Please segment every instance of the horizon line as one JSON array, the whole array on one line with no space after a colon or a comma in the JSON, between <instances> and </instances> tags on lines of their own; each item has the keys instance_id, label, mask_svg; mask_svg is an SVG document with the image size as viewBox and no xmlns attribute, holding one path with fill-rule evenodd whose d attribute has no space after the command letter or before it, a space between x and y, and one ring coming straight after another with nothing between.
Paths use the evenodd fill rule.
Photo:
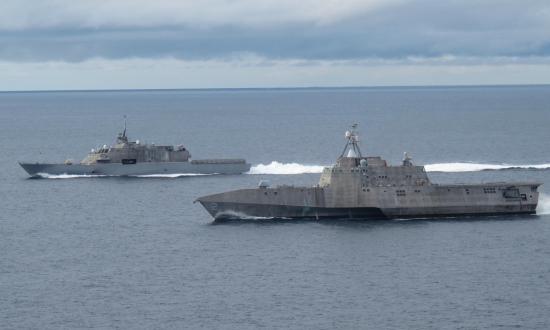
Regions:
<instances>
[{"instance_id":1,"label":"horizon line","mask_svg":"<svg viewBox=\"0 0 550 330\"><path fill-rule=\"evenodd\" d=\"M215 87L193 88L144 88L96 89L59 89L15 90L0 90L0 93L44 93L67 92L137 92L141 91L146 92L152 92L201 91L254 91L277 90L317 90L340 89L394 89L411 88L415 89L424 88L463 88L498 87L502 88L511 87L549 87L550 83L545 83L541 84L481 84L477 85L473 84L425 85L385 85L363 86L305 86L283 87Z\"/></svg>"}]
</instances>

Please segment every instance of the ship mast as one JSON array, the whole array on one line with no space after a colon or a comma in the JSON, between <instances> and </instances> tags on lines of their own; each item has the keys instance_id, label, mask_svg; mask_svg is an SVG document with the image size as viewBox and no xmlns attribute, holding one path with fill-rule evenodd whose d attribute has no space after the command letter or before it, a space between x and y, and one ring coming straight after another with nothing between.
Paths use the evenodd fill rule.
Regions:
<instances>
[{"instance_id":1,"label":"ship mast","mask_svg":"<svg viewBox=\"0 0 550 330\"><path fill-rule=\"evenodd\" d=\"M127 121L127 117L125 114L124 116L124 128L122 136L125 138L126 138Z\"/></svg>"},{"instance_id":2,"label":"ship mast","mask_svg":"<svg viewBox=\"0 0 550 330\"><path fill-rule=\"evenodd\" d=\"M126 135L127 125L127 118L125 114L124 117L124 129L122 133L119 133L117 140L118 143L126 144L128 143L128 139Z\"/></svg>"},{"instance_id":3,"label":"ship mast","mask_svg":"<svg viewBox=\"0 0 550 330\"><path fill-rule=\"evenodd\" d=\"M346 131L345 136L347 140L346 144L342 153L340 157L357 158L361 158L362 156L359 146L359 137L357 131L357 124L353 124L351 127L351 130Z\"/></svg>"}]
</instances>

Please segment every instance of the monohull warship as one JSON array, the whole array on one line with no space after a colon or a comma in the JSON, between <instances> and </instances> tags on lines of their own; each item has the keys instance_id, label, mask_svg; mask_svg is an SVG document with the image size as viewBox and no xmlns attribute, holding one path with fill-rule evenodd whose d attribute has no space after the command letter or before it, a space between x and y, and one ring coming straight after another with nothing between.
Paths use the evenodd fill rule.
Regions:
<instances>
[{"instance_id":1,"label":"monohull warship","mask_svg":"<svg viewBox=\"0 0 550 330\"><path fill-rule=\"evenodd\" d=\"M539 194L538 187L542 184L535 182L504 182L469 184L439 184L431 182L423 166L414 165L411 158L406 153L401 165L395 166L390 165L380 157L363 156L359 147L359 139L355 124L345 135L347 141L344 149L334 166L324 168L318 184L312 187L279 186L271 187L264 181L256 188L237 190L200 197L196 200L216 219L249 218L311 218L315 219L334 218L382 219L405 218L441 217L471 215L528 214L536 213Z\"/></svg>"},{"instance_id":2,"label":"monohull warship","mask_svg":"<svg viewBox=\"0 0 550 330\"><path fill-rule=\"evenodd\" d=\"M250 165L243 159L213 159L191 160L191 154L182 144L178 146L146 144L142 143L138 140L130 141L127 136L125 122L123 132L117 136L116 144L112 146L104 145L97 149L92 149L80 163L75 164L70 160L60 163L41 163L19 162L22 168L33 177L39 177L43 175L59 175L66 174L71 175L128 176L178 174L238 174L249 171Z\"/></svg>"}]
</instances>

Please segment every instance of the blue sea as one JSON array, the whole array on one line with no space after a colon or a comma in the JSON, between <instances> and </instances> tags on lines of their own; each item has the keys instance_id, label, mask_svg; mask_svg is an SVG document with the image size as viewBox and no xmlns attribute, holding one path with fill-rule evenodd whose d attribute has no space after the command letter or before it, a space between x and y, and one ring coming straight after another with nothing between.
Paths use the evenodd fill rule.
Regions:
<instances>
[{"instance_id":1,"label":"blue sea","mask_svg":"<svg viewBox=\"0 0 550 330\"><path fill-rule=\"evenodd\" d=\"M505 87L354 88L51 92L0 93L0 328L5 329L374 329L550 329L550 86L511 86ZM316 185L322 167L332 164L345 146L344 133L354 122L358 124L363 154L379 155L396 165L405 151L426 168L433 182L534 181L542 183L538 215L380 221L298 221L248 220L217 223L194 200L200 196L239 188L254 187L263 179L273 184ZM117 133L123 129L125 115L130 138L160 144L184 144L195 158L245 158L253 165L249 174L222 176L110 177L47 176L30 180L17 161L79 161L92 148L113 143Z\"/></svg>"}]
</instances>

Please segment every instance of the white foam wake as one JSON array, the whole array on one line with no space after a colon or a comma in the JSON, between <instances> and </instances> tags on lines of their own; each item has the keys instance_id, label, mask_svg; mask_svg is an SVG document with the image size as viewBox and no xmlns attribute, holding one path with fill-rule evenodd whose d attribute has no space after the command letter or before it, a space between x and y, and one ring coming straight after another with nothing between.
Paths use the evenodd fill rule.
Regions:
<instances>
[{"instance_id":1,"label":"white foam wake","mask_svg":"<svg viewBox=\"0 0 550 330\"><path fill-rule=\"evenodd\" d=\"M252 166L248 174L264 174L287 175L297 174L316 173L321 173L325 166L317 165L305 165L297 163L282 163L275 161L273 161L267 165L263 164Z\"/></svg>"},{"instance_id":2,"label":"white foam wake","mask_svg":"<svg viewBox=\"0 0 550 330\"><path fill-rule=\"evenodd\" d=\"M149 178L175 178L184 177L199 176L216 175L214 174L210 174L190 173L176 173L174 174L159 174L139 175L131 176L129 177Z\"/></svg>"},{"instance_id":3,"label":"white foam wake","mask_svg":"<svg viewBox=\"0 0 550 330\"><path fill-rule=\"evenodd\" d=\"M426 171L431 172L471 172L489 170L496 170L519 169L550 169L550 164L519 165L507 164L491 164L477 163L458 162L454 163L443 163L429 164L425 165Z\"/></svg>"},{"instance_id":4,"label":"white foam wake","mask_svg":"<svg viewBox=\"0 0 550 330\"><path fill-rule=\"evenodd\" d=\"M84 175L62 174L56 175L52 174L42 173L37 173L37 177L48 179L65 179L86 178L90 178L113 177L123 177L118 175ZM128 175L124 177L145 178L175 178L184 177L197 176L214 175L212 174L185 173L176 173L172 174L160 174L138 175Z\"/></svg>"},{"instance_id":5,"label":"white foam wake","mask_svg":"<svg viewBox=\"0 0 550 330\"><path fill-rule=\"evenodd\" d=\"M84 178L105 177L107 177L107 175L82 175L62 174L57 175L45 173L37 173L36 176L37 177L48 179L65 179Z\"/></svg>"},{"instance_id":6,"label":"white foam wake","mask_svg":"<svg viewBox=\"0 0 550 330\"><path fill-rule=\"evenodd\" d=\"M539 193L539 198L537 208L537 214L545 215L550 214L550 195L548 195L544 193Z\"/></svg>"},{"instance_id":7,"label":"white foam wake","mask_svg":"<svg viewBox=\"0 0 550 330\"><path fill-rule=\"evenodd\" d=\"M226 218L231 219L252 220L266 220L273 219L273 217L252 216L245 213L228 210L225 211L221 212L220 212L216 214L215 218L218 219L222 219Z\"/></svg>"},{"instance_id":8,"label":"white foam wake","mask_svg":"<svg viewBox=\"0 0 550 330\"><path fill-rule=\"evenodd\" d=\"M472 172L490 170L532 169L539 170L550 169L550 163L544 164L521 165L509 164L493 164L481 163L459 162L455 162L451 163L437 163L424 165L427 172ZM321 173L325 166L319 165L307 165L296 163L281 163L273 160L270 164L260 164L253 166L247 174L266 174L285 175L294 174L317 173Z\"/></svg>"},{"instance_id":9,"label":"white foam wake","mask_svg":"<svg viewBox=\"0 0 550 330\"><path fill-rule=\"evenodd\" d=\"M481 163L455 162L453 163L442 163L426 164L425 168L427 172L471 172L491 170L507 170L518 169L539 170L550 169L550 163L546 164L519 165L507 164L489 164ZM325 166L321 165L308 165L296 163L282 163L275 161L268 164L260 164L252 166L247 174L257 174L288 175L300 174L321 173ZM55 175L44 173L38 173L37 176L49 179L62 179L83 178L106 177L111 175L79 175L65 174ZM175 178L191 176L195 176L212 175L210 174L184 173L165 174L135 175L130 175L130 177L149 178Z\"/></svg>"}]
</instances>

